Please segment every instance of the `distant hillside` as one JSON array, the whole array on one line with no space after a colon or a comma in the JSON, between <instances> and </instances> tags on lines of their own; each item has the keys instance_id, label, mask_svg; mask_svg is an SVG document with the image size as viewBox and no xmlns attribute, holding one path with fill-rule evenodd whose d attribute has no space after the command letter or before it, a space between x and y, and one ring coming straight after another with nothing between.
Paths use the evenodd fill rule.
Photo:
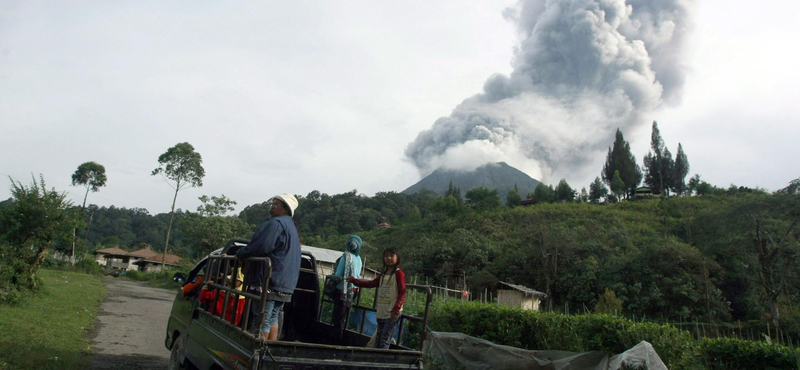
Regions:
<instances>
[{"instance_id":1,"label":"distant hillside","mask_svg":"<svg viewBox=\"0 0 800 370\"><path fill-rule=\"evenodd\" d=\"M403 193L410 194L426 189L431 190L439 194L445 194L451 180L453 185L460 188L463 197L468 190L479 187L485 187L491 189L497 189L501 199L504 201L508 192L516 184L520 194L524 198L538 186L539 181L532 178L523 172L503 162L487 164L469 172L450 170L439 168L415 184L403 191Z\"/></svg>"}]
</instances>

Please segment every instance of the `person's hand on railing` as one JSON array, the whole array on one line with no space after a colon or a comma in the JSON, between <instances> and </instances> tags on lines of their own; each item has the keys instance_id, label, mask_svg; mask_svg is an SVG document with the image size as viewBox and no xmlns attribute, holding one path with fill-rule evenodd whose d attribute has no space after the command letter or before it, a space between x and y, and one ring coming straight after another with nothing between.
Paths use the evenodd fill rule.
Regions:
<instances>
[{"instance_id":1,"label":"person's hand on railing","mask_svg":"<svg viewBox=\"0 0 800 370\"><path fill-rule=\"evenodd\" d=\"M356 279L352 276L349 276L346 280L351 283L355 282Z\"/></svg>"},{"instance_id":2,"label":"person's hand on railing","mask_svg":"<svg viewBox=\"0 0 800 370\"><path fill-rule=\"evenodd\" d=\"M392 311L390 314L390 317L393 322L397 322L399 320L400 316L400 314Z\"/></svg>"}]
</instances>

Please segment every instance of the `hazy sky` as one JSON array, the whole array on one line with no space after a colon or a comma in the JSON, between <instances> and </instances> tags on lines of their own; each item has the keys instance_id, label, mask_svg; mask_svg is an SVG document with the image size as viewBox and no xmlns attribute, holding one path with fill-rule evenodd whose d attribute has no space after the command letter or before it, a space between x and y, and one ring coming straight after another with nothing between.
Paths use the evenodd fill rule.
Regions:
<instances>
[{"instance_id":1,"label":"hazy sky","mask_svg":"<svg viewBox=\"0 0 800 370\"><path fill-rule=\"evenodd\" d=\"M370 195L380 191L402 191L424 175L406 155L406 148L441 117L449 116L464 100L482 92L490 76L513 74L522 36L510 8L517 1L356 2L258 3L204 2L49 2L0 0L0 174L29 184L31 175L43 174L48 186L67 192L76 203L82 202L83 188L70 187L71 175L82 162L95 161L107 167L108 185L89 195L89 202L103 206L140 207L156 213L169 211L173 192L160 176L150 176L160 154L179 142L190 142L203 157L206 174L203 187L183 190L178 197L178 207L195 210L200 195L226 195L238 202L237 210L285 191L304 195L315 189L331 194L354 190ZM649 146L650 123L657 119L664 141L673 153L681 141L694 173L718 187L734 184L775 190L800 176L800 74L799 70L800 1L761 2L703 0L692 3L690 25L680 57L686 80L676 95L639 114L624 133L640 163ZM589 163L552 171L552 183L564 176L574 188L586 186L600 173L606 150L583 152ZM542 174L511 158L508 162L541 179ZM0 198L10 197L6 179ZM598 146L607 148L612 142L599 140Z\"/></svg>"}]
</instances>

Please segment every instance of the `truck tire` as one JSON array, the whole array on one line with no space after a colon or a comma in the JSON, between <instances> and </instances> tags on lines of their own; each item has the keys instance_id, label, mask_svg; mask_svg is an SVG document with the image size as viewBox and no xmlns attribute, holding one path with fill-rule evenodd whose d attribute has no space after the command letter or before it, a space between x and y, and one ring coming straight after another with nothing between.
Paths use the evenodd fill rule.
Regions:
<instances>
[{"instance_id":1,"label":"truck tire","mask_svg":"<svg viewBox=\"0 0 800 370\"><path fill-rule=\"evenodd\" d=\"M182 365L180 357L183 353L184 341L184 336L179 336L175 341L172 347L171 352L169 363L169 370L185 370L189 369L186 359Z\"/></svg>"}]
</instances>

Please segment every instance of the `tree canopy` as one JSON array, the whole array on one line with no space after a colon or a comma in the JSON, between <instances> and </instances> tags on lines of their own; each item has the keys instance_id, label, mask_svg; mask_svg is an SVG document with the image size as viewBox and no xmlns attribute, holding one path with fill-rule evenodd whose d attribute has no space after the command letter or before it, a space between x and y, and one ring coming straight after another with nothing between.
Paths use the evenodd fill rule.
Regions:
<instances>
[{"instance_id":1,"label":"tree canopy","mask_svg":"<svg viewBox=\"0 0 800 370\"><path fill-rule=\"evenodd\" d=\"M107 179L104 166L95 162L85 162L78 166L78 167L72 176L72 186L85 186L87 190L84 199L82 208L85 208L86 198L89 191L95 192L99 191L99 188L105 186Z\"/></svg>"},{"instance_id":2,"label":"tree canopy","mask_svg":"<svg viewBox=\"0 0 800 370\"><path fill-rule=\"evenodd\" d=\"M467 191L465 196L466 200L465 204L479 211L494 209L502 205L496 188L491 190L484 187L479 187Z\"/></svg>"}]
</instances>

